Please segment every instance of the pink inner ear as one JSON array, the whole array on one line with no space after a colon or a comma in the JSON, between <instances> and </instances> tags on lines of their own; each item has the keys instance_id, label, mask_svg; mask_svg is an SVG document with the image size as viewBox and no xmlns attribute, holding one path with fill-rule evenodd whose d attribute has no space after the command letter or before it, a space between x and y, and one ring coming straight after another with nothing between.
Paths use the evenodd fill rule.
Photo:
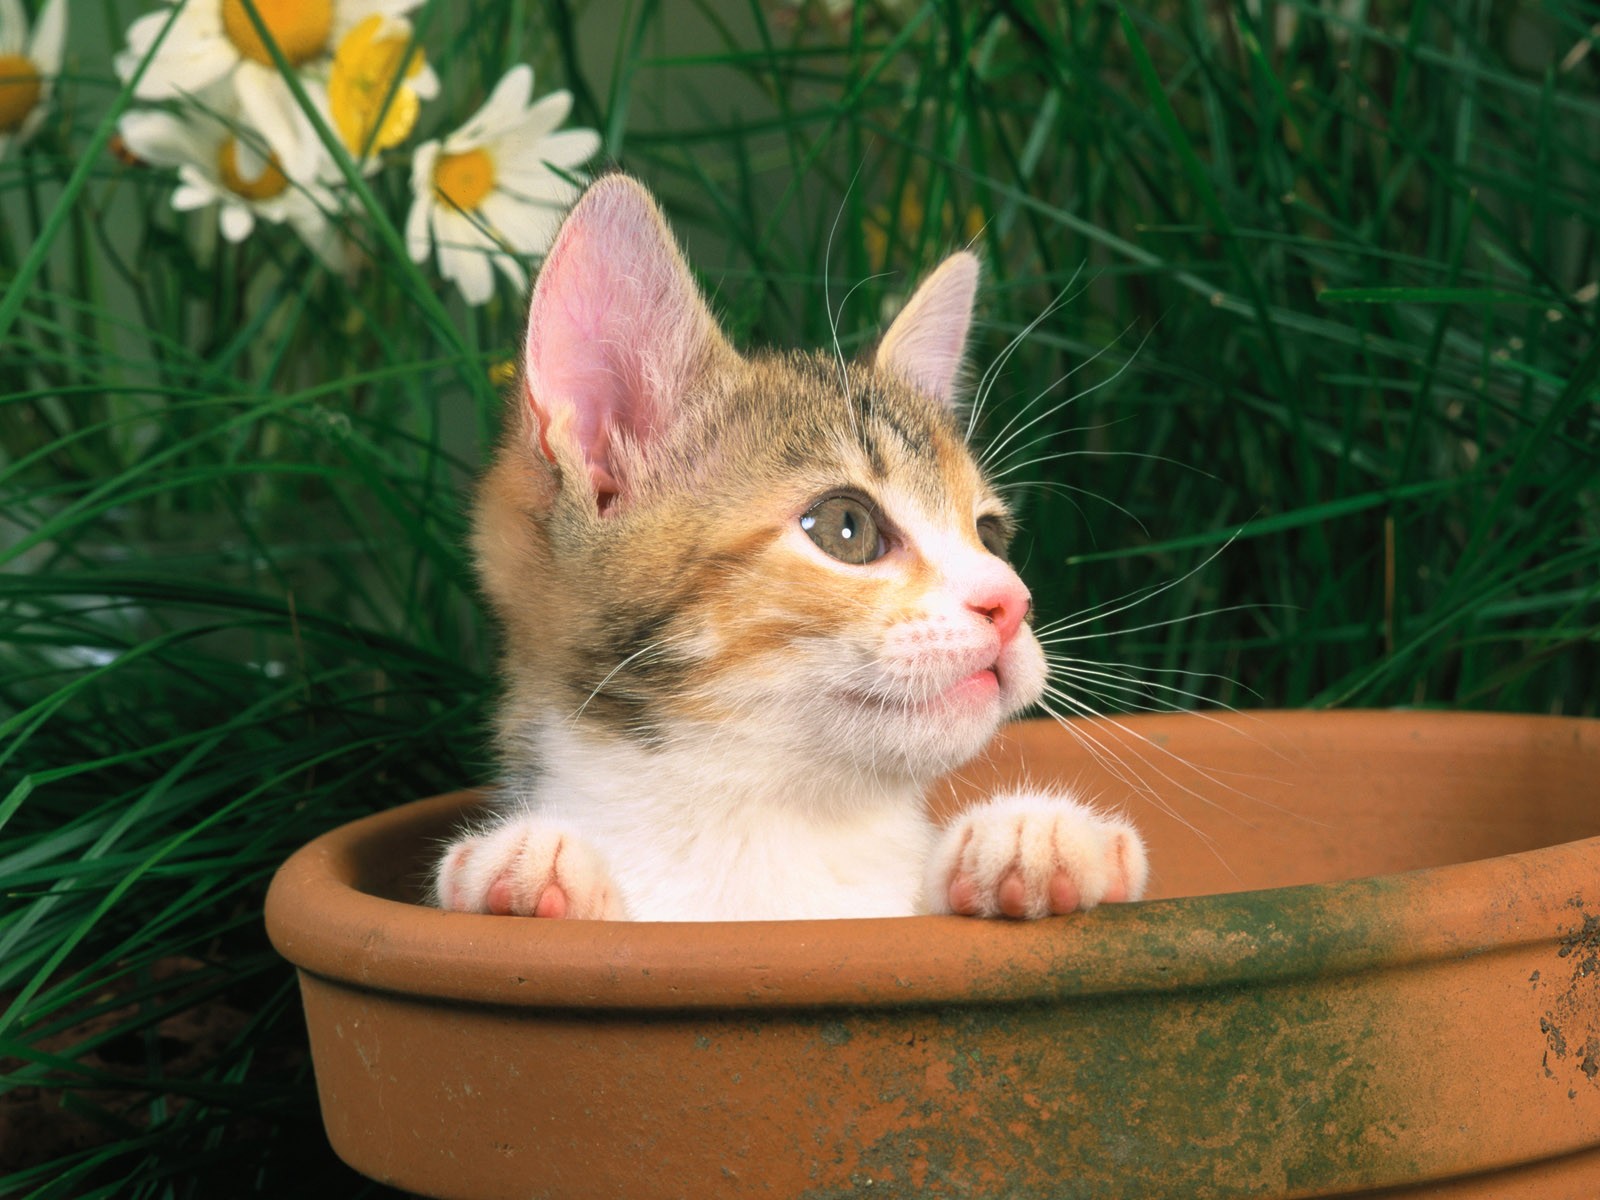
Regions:
<instances>
[{"instance_id":1,"label":"pink inner ear","mask_svg":"<svg viewBox=\"0 0 1600 1200\"><path fill-rule=\"evenodd\" d=\"M539 422L541 449L554 462L554 442L570 438L582 454L602 510L628 483L617 475L613 436L624 431L644 446L665 427L704 353L710 318L647 192L627 177L612 176L592 186L566 220L538 278L531 306L525 355L528 399Z\"/></svg>"},{"instance_id":2,"label":"pink inner ear","mask_svg":"<svg viewBox=\"0 0 1600 1200\"><path fill-rule=\"evenodd\" d=\"M970 253L963 252L950 256L915 292L882 339L875 361L877 366L897 375L945 404L952 404L963 360L979 272L978 260Z\"/></svg>"},{"instance_id":3,"label":"pink inner ear","mask_svg":"<svg viewBox=\"0 0 1600 1200\"><path fill-rule=\"evenodd\" d=\"M612 282L603 260L594 263L589 232L580 226L566 230L543 266L530 315L527 348L527 397L539 419L541 450L554 462L551 438L573 436L582 452L598 495L615 495L619 488L611 469L610 440L617 409L628 403L627 389L620 388L613 351L605 343L605 314L613 307Z\"/></svg>"}]
</instances>

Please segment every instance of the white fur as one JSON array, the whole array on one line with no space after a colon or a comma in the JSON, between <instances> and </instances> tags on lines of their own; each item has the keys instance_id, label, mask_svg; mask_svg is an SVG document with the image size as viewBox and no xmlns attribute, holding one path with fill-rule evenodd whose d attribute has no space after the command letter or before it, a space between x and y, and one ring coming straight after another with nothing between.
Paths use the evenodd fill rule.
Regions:
<instances>
[{"instance_id":1,"label":"white fur","mask_svg":"<svg viewBox=\"0 0 1600 1200\"><path fill-rule=\"evenodd\" d=\"M603 857L566 827L527 813L524 819L502 821L486 834L458 839L440 862L435 884L436 901L441 907L475 912L492 912L491 893L497 883L504 889L505 915L534 916L548 889L556 888L565 905L560 915L581 919L625 919L628 913Z\"/></svg>"},{"instance_id":2,"label":"white fur","mask_svg":"<svg viewBox=\"0 0 1600 1200\"><path fill-rule=\"evenodd\" d=\"M917 909L923 864L935 832L914 789L861 793L825 812L810 803L796 803L793 792L754 772L687 750L649 752L627 743L598 740L570 727L556 726L542 732L543 772L535 790L512 798L503 822L477 845L468 864L479 869L499 838L505 848L496 861L502 871L546 871L544 860L525 868L515 850L520 838L556 829L587 846L610 866L609 875L585 880L595 894L614 883L628 916L653 920L767 919L910 915ZM441 874L437 897L444 907L486 911L482 898L495 877L489 869L474 877L448 871L452 846Z\"/></svg>"},{"instance_id":3,"label":"white fur","mask_svg":"<svg viewBox=\"0 0 1600 1200\"><path fill-rule=\"evenodd\" d=\"M972 885L970 915L1043 917L1051 912L1050 889L1053 878L1064 875L1076 899L1072 909L1091 909L1107 898L1138 899L1148 882L1148 861L1142 841L1132 824L1117 816L1104 814L1063 792L1019 791L999 795L966 811L947 828L928 860L924 884L929 909L936 912L955 912L951 890L961 876ZM1002 886L1010 876L1020 884L1018 912L1005 913L1001 900Z\"/></svg>"}]
</instances>

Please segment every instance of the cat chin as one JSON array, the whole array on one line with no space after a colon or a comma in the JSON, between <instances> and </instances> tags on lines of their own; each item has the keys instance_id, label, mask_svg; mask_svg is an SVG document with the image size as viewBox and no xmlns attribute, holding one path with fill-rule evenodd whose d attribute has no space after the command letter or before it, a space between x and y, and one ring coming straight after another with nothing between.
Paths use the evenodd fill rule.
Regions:
<instances>
[{"instance_id":1,"label":"cat chin","mask_svg":"<svg viewBox=\"0 0 1600 1200\"><path fill-rule=\"evenodd\" d=\"M941 683L933 693L907 696L879 691L838 690L828 728L854 727L855 736L834 738L838 744L867 748L867 753L856 755L850 769L880 773L890 769L921 788L981 753L1005 721L1025 710L1041 698L1046 674L1044 658L1030 630L1025 630L1004 649L995 664Z\"/></svg>"},{"instance_id":2,"label":"cat chin","mask_svg":"<svg viewBox=\"0 0 1600 1200\"><path fill-rule=\"evenodd\" d=\"M851 768L858 773L893 771L920 789L979 754L992 739L1010 710L1001 703L996 685L977 685L964 681L956 686L961 695L947 699L941 710L931 712L926 703L916 706L862 706L864 743L871 751L858 757Z\"/></svg>"}]
</instances>

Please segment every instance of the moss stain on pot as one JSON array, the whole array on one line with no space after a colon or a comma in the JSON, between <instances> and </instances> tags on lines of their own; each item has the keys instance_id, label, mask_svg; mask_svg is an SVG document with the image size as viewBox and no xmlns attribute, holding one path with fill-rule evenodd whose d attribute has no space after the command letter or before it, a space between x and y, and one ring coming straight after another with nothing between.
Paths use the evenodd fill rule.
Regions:
<instances>
[{"instance_id":1,"label":"moss stain on pot","mask_svg":"<svg viewBox=\"0 0 1600 1200\"><path fill-rule=\"evenodd\" d=\"M1591 1085L1600 1086L1600 1040L1594 1024L1597 991L1600 987L1600 916L1586 911L1582 895L1573 897L1567 902L1581 922L1559 938L1558 958L1569 961L1570 974L1565 984L1550 1000L1550 1006L1539 1019L1539 1027L1548 1044L1542 1067L1547 1077L1556 1078L1549 1061L1552 1056L1563 1063L1572 1055L1579 1070ZM1548 985L1542 975L1532 983L1536 991L1545 989ZM1581 1029L1582 1033L1568 1033L1575 1028Z\"/></svg>"},{"instance_id":2,"label":"moss stain on pot","mask_svg":"<svg viewBox=\"0 0 1600 1200\"><path fill-rule=\"evenodd\" d=\"M1054 1005L941 1009L934 1015L939 1030L921 1041L939 1057L903 1061L871 1078L888 1130L872 1138L860 1118L839 1122L835 1111L817 1129L817 1143L835 1146L834 1164L873 1181L872 1196L923 1196L932 1179L981 1181L981 1194L998 1196L1113 1197L1189 1200L1255 1194L1294 1194L1320 1180L1365 1180L1379 1159L1393 1172L1411 1169L1384 1152L1398 1140L1384 1125L1393 1100L1376 1087L1363 1050L1384 1014L1283 988L1265 994L1231 988L1197 990L1184 997L1114 996L1075 1004L1070 1021ZM826 1187L804 1194L810 1199L855 1194Z\"/></svg>"}]
</instances>

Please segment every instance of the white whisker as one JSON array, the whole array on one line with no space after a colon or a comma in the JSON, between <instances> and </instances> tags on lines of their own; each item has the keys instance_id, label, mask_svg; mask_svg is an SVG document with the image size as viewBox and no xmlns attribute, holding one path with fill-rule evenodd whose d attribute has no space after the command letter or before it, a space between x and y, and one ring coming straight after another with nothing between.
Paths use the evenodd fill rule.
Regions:
<instances>
[{"instance_id":1,"label":"white whisker","mask_svg":"<svg viewBox=\"0 0 1600 1200\"><path fill-rule=\"evenodd\" d=\"M1052 634L1064 629L1069 629L1128 610L1187 581L1227 550L1241 535L1237 530L1225 543L1184 574L1161 585L1152 587L1128 603L1121 602L1136 593L1128 593L1123 597L1083 610L1061 622L1051 624L1046 630ZM1212 611L1217 613L1254 606L1241 605ZM1152 628L1173 622L1161 622L1143 628Z\"/></svg>"},{"instance_id":2,"label":"white whisker","mask_svg":"<svg viewBox=\"0 0 1600 1200\"><path fill-rule=\"evenodd\" d=\"M1068 297L1068 293L1082 273L1083 268L1081 264L1058 294L1033 320L1014 336L984 372L977 386L964 437L965 442L970 443L988 393L998 380L999 374L1014 352L1043 322L1076 296Z\"/></svg>"},{"instance_id":3,"label":"white whisker","mask_svg":"<svg viewBox=\"0 0 1600 1200\"><path fill-rule=\"evenodd\" d=\"M980 459L980 464L986 471L1000 456L1007 444L1030 428L1071 404L1117 381L1137 359L1150 335L1146 333L1133 353L1108 377L1042 411L1026 422L1013 430L1011 426L1041 399L1079 371L1092 364L1109 351L1132 326L1130 325L1113 341L1056 380L1020 409L1001 430L993 444L986 448Z\"/></svg>"}]
</instances>

